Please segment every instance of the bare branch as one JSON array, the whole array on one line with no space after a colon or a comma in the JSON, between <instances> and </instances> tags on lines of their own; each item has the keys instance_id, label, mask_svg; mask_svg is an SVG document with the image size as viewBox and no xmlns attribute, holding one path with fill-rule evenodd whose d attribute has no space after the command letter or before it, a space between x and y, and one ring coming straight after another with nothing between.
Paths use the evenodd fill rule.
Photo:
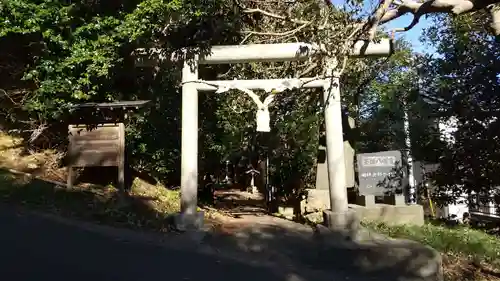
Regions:
<instances>
[{"instance_id":1,"label":"bare branch","mask_svg":"<svg viewBox=\"0 0 500 281\"><path fill-rule=\"evenodd\" d=\"M15 102L7 92L8 91L3 90L5 89L0 89L0 93L2 93L2 95L8 98L14 105L18 105L19 104Z\"/></svg>"},{"instance_id":2,"label":"bare branch","mask_svg":"<svg viewBox=\"0 0 500 281\"><path fill-rule=\"evenodd\" d=\"M393 2L393 0L382 0L379 6L375 11L370 19L367 23L365 27L365 30L367 30L370 40L374 40L378 26L381 22L381 20L386 13L389 7Z\"/></svg>"},{"instance_id":3,"label":"bare branch","mask_svg":"<svg viewBox=\"0 0 500 281\"><path fill-rule=\"evenodd\" d=\"M30 136L29 142L31 143L35 142L38 138L48 127L45 123L41 124L36 128L37 129L32 130L32 134Z\"/></svg>"},{"instance_id":4,"label":"bare branch","mask_svg":"<svg viewBox=\"0 0 500 281\"><path fill-rule=\"evenodd\" d=\"M239 44L241 45L245 43L253 34L254 33L248 33L242 40Z\"/></svg>"},{"instance_id":5,"label":"bare branch","mask_svg":"<svg viewBox=\"0 0 500 281\"><path fill-rule=\"evenodd\" d=\"M301 72L296 74L296 78L300 78L303 77L312 71L317 67L318 67L318 63L317 62L313 62L315 63L310 64L306 69Z\"/></svg>"},{"instance_id":6,"label":"bare branch","mask_svg":"<svg viewBox=\"0 0 500 281\"><path fill-rule=\"evenodd\" d=\"M287 36L292 35L296 33L306 27L311 23L307 22L297 28L284 32L266 32L248 31L244 31L241 33L253 35L270 36Z\"/></svg>"},{"instance_id":7,"label":"bare branch","mask_svg":"<svg viewBox=\"0 0 500 281\"><path fill-rule=\"evenodd\" d=\"M358 35L359 37L361 30L362 32L363 25L359 25L354 28L354 29L344 42L341 52L343 56L341 67L341 69L335 74L339 76L339 77L342 75L346 68L348 59L347 52L349 52L350 47L352 47L352 43L356 41L357 40L353 40L354 38L357 39Z\"/></svg>"},{"instance_id":8,"label":"bare branch","mask_svg":"<svg viewBox=\"0 0 500 281\"><path fill-rule=\"evenodd\" d=\"M311 22L303 20L291 18L279 15L260 9L256 8L258 9L247 9L243 10L243 13L250 14L258 13L263 15L277 19L288 21L294 23L303 25L306 24L310 24Z\"/></svg>"},{"instance_id":9,"label":"bare branch","mask_svg":"<svg viewBox=\"0 0 500 281\"><path fill-rule=\"evenodd\" d=\"M430 14L443 13L458 15L478 11L484 9L489 9L491 17L491 25L496 36L500 34L500 12L492 6L500 1L496 0L431 0L421 3L411 0L404 0L401 2L393 2L396 8L388 10L379 21L378 24L382 24L391 21L409 13L413 14L414 17L412 22L407 27L394 29L397 31L407 31L414 27L418 23L420 18L424 15Z\"/></svg>"}]
</instances>

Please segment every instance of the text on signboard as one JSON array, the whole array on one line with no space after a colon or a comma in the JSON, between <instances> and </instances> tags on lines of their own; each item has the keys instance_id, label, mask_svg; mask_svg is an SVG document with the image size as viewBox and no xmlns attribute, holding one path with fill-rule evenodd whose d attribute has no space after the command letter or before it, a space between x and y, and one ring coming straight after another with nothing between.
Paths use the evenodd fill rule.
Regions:
<instances>
[{"instance_id":1,"label":"text on signboard","mask_svg":"<svg viewBox=\"0 0 500 281\"><path fill-rule=\"evenodd\" d=\"M361 173L361 177L365 178L374 177L387 177L394 176L397 174L393 172L368 172L366 173Z\"/></svg>"},{"instance_id":2,"label":"text on signboard","mask_svg":"<svg viewBox=\"0 0 500 281\"><path fill-rule=\"evenodd\" d=\"M367 156L362 158L362 166L369 167L391 167L395 166L396 162L396 157L394 156Z\"/></svg>"}]
</instances>

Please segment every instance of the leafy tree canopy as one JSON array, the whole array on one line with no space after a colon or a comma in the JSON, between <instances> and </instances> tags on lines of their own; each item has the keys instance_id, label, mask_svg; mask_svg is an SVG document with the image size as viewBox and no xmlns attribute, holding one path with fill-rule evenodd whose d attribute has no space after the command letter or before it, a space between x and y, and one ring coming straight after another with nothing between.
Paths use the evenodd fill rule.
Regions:
<instances>
[{"instance_id":1,"label":"leafy tree canopy","mask_svg":"<svg viewBox=\"0 0 500 281\"><path fill-rule=\"evenodd\" d=\"M422 66L423 77L425 94L433 97L436 115L443 121L456 120L456 130L452 135L454 141L450 141L441 155L440 163L442 168L434 175L437 184L441 187L440 194L444 201L457 199L461 192L467 193L490 190L500 184L496 175L500 172L499 159L499 141L498 137L500 110L500 81L499 77L500 69L500 49L499 40L485 32L484 24L487 19L479 15L454 18L437 17L435 21L440 23L429 29L425 37L429 42L433 42L438 52L437 56L430 58Z\"/></svg>"},{"instance_id":2,"label":"leafy tree canopy","mask_svg":"<svg viewBox=\"0 0 500 281\"><path fill-rule=\"evenodd\" d=\"M153 106L144 112L131 117L128 126L127 140L133 166L161 177L172 176L173 185L178 178L180 154L180 65L176 62L164 61L150 69L136 68L131 54L139 47L160 47L166 56L188 47L202 50L214 44L229 44L295 42L300 41L324 44L328 54L338 58L338 74L343 74L345 108L361 121L361 113L376 96L385 95L377 100L390 99L390 95L376 89L408 65L409 47L400 41L401 51L387 59L363 59L347 61L345 56L354 41L363 36L369 26L363 19L362 2L349 0L342 9L321 1L263 1L191 0L80 1L44 0L33 1L7 0L2 2L0 13L0 70L3 78L0 87L7 92L1 101L2 111L7 120L31 134L35 132L50 147L64 143L69 108L74 104L89 101L104 101L148 99L153 101ZM272 123L273 135L269 143L273 148L272 162L274 182L281 185L293 176L311 179L316 158L319 125L322 121L320 92L311 90L295 90L280 94L273 105ZM208 94L200 97L201 130L200 153L203 168L213 166L210 162L248 152L256 138L253 125L255 107L249 98L241 93L233 91L223 95ZM246 79L296 77L323 75L324 57L313 61L301 62L213 66L202 68L199 74L206 79ZM370 83L370 92L364 88Z\"/></svg>"}]
</instances>

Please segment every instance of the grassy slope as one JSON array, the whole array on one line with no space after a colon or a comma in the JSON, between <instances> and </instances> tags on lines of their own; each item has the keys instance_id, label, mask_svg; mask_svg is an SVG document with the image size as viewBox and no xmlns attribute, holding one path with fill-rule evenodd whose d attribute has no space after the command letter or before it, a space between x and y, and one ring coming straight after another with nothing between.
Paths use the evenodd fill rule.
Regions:
<instances>
[{"instance_id":1,"label":"grassy slope","mask_svg":"<svg viewBox=\"0 0 500 281\"><path fill-rule=\"evenodd\" d=\"M414 240L430 246L441 252L443 256L444 272L446 280L500 280L500 238L497 236L490 235L482 231L468 228L463 226L451 227L428 224L421 226L388 226L384 224L372 223L364 223L367 227L394 238L404 238Z\"/></svg>"},{"instance_id":2,"label":"grassy slope","mask_svg":"<svg viewBox=\"0 0 500 281\"><path fill-rule=\"evenodd\" d=\"M170 215L179 211L179 192L170 190L160 185L152 185L138 179L135 180L125 204L119 201L117 189L111 186L102 186L87 184L69 189L65 188L64 184L58 185L53 181L65 181L64 169L57 169L57 155L52 151L24 154L22 147L22 139L15 138L0 132L0 202L22 205L70 216L121 226L146 228L163 231L168 230L170 226ZM10 170L13 170L35 174L37 178L18 173L14 173Z\"/></svg>"}]
</instances>

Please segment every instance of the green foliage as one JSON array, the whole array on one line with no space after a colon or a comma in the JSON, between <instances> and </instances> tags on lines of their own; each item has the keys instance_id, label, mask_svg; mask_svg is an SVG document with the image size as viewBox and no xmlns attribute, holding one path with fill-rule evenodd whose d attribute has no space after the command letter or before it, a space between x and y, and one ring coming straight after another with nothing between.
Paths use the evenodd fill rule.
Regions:
<instances>
[{"instance_id":1,"label":"green foliage","mask_svg":"<svg viewBox=\"0 0 500 281\"><path fill-rule=\"evenodd\" d=\"M99 1L70 2L66 1L31 1L10 0L4 1L0 15L0 49L7 51L0 61L9 67L1 67L2 76L13 76L12 72L21 72L23 81L11 79L0 84L1 88L10 89L9 98L22 94L19 98L2 100L9 117L18 122L17 126L28 124L27 131L37 129L38 124L48 124L49 129L59 130L59 139L51 139L56 146L65 139L64 127L73 104L90 101L104 101L148 99L155 104L143 114L132 116L128 128L128 141L133 165L160 175L165 175L177 168L179 156L179 113L180 103L179 94L180 68L173 64L163 64L152 70L135 68L132 53L137 47L154 46L163 48L166 53L172 53L186 47L203 47L211 44L230 43L237 30L238 20L230 20L234 14L225 1L183 0L163 1L159 0ZM11 113L13 107L20 108L22 115ZM16 52L22 46L25 52ZM18 93L22 85L23 91Z\"/></svg>"},{"instance_id":2,"label":"green foliage","mask_svg":"<svg viewBox=\"0 0 500 281\"><path fill-rule=\"evenodd\" d=\"M389 58L359 62L357 67L368 69L364 71L354 71L346 73L343 78L344 86L344 103L348 108L351 115L357 119L357 126L358 136L356 140L356 146L357 152L374 152L388 150L402 150L406 148L404 126L405 110L409 114L411 129L412 152L414 159L432 161L437 157L434 151L439 149L440 145L436 143L437 135L429 126L432 115L432 110L419 94L418 88L419 84L419 76L416 70L417 60L408 43L398 39L395 43L397 51Z\"/></svg>"},{"instance_id":3,"label":"green foliage","mask_svg":"<svg viewBox=\"0 0 500 281\"><path fill-rule=\"evenodd\" d=\"M301 1L276 3L245 1L239 4L297 17L315 23L295 31L292 35L251 35L250 31L288 32L291 27L283 21L256 13L241 13L242 8L231 1L219 0L169 0L85 1L41 0L35 1L5 0L0 13L0 68L2 77L13 77L0 82L0 88L8 89L9 97L1 99L2 111L19 126L31 133L45 127L56 132L49 140L52 146L63 143L71 106L80 102L147 99L152 101L152 106L140 113L131 115L127 127L127 144L130 151L129 160L134 167L150 172L174 185L178 183L180 160L180 64L167 60L150 69L136 68L131 54L137 47L159 47L168 56L188 46L201 51L214 44L265 43L305 41L324 43L333 53L339 53L344 39L352 32L356 10L340 10L316 1ZM320 90L287 91L277 96L272 106L272 130L270 141L273 184L283 191L290 181L304 180L311 185L317 153L319 126L323 120ZM247 96L237 91L221 95L209 94L200 96L200 144L201 170L212 168L223 159L237 155L249 155L256 142L255 123L255 106ZM367 95L390 95L382 91L383 77L404 67L410 51L406 47L391 58L389 65L382 59L351 61L347 69L343 97L350 110L369 99ZM260 63L200 68L200 74L203 79L249 79L312 76L321 75L323 61L312 62ZM370 91L358 91L356 79L371 80L371 68L381 66L375 76L381 84L372 86ZM327 18L336 28L317 28ZM350 1L352 5L360 5L360 1ZM313 62L317 66L308 70Z\"/></svg>"},{"instance_id":4,"label":"green foliage","mask_svg":"<svg viewBox=\"0 0 500 281\"><path fill-rule=\"evenodd\" d=\"M35 44L40 53L34 60L33 65L27 66L24 79L33 81L36 86L35 94L25 105L26 109L36 113L48 119L57 118L74 103L92 100L116 100L132 95L135 89L121 88L120 83L127 70L127 60L132 50L141 45L160 40L165 36L165 27L168 22L172 25L195 26L214 14L219 1L162 1L158 0L136 1L98 1L74 3L63 1L31 1L10 0L5 2L0 15L0 36L8 38L18 34L33 38L31 44ZM167 51L188 45L190 36L196 36L197 31L186 32L184 27L182 36L170 41L178 45L164 44Z\"/></svg>"},{"instance_id":5,"label":"green foliage","mask_svg":"<svg viewBox=\"0 0 500 281\"><path fill-rule=\"evenodd\" d=\"M498 134L499 126L500 99L498 94L500 91L499 66L497 62L500 55L499 40L485 32L486 18L479 15L456 18L437 18L440 24L430 28L426 36L427 40L434 43L439 55L433 58L428 58L427 62L422 66L422 71L426 73L426 94L435 100L438 116L445 121L452 117L457 119L457 130L453 135L455 142L450 142L441 154L439 171L432 176L440 189L436 194L442 202L453 201L463 192L468 193L472 192L487 191L500 184L497 175L500 171L499 159L500 155Z\"/></svg>"}]
</instances>

